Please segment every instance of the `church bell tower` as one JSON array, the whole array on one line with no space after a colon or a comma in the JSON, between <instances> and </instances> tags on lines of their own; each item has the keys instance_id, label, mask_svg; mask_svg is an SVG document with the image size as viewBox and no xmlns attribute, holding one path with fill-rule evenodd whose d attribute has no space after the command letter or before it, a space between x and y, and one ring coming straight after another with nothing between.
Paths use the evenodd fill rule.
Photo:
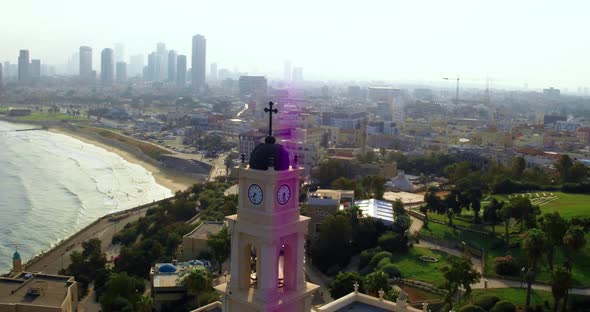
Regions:
<instances>
[{"instance_id":1,"label":"church bell tower","mask_svg":"<svg viewBox=\"0 0 590 312\"><path fill-rule=\"evenodd\" d=\"M265 111L269 113L269 134L263 143L258 145L250 155L249 164L243 162L239 170L239 193L237 214L227 217L231 239L230 278L228 282L215 287L220 292L223 303L223 310L227 312L252 312L256 311L271 312L303 312L311 311L311 296L318 286L305 281L304 264L305 255L304 246L309 218L300 215L300 209L298 204L299 194L299 178L303 169L296 165L296 159L292 164L288 153L272 136L272 114L277 112L271 101Z\"/></svg>"}]
</instances>

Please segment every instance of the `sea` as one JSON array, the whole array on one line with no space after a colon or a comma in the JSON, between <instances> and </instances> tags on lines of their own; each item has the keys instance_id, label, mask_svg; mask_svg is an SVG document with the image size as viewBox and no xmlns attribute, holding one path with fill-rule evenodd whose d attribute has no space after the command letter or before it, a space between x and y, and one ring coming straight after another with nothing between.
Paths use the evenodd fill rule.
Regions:
<instances>
[{"instance_id":1,"label":"sea","mask_svg":"<svg viewBox=\"0 0 590 312\"><path fill-rule=\"evenodd\" d=\"M36 131L15 131L35 127L0 121L0 274L8 272L12 265L12 256L16 248L25 262L41 252L49 249L61 240L65 239L101 216L172 196L172 191L156 183L152 174L140 165L130 163L116 154L68 136L42 130Z\"/></svg>"}]
</instances>

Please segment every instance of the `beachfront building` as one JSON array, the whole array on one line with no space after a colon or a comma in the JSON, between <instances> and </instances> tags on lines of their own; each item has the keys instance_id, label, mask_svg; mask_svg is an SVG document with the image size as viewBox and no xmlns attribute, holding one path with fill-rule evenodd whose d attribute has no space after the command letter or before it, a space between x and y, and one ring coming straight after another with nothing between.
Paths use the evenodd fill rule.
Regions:
<instances>
[{"instance_id":1,"label":"beachfront building","mask_svg":"<svg viewBox=\"0 0 590 312\"><path fill-rule=\"evenodd\" d=\"M218 234L224 226L224 222L206 221L202 223L192 231L184 236L182 240L182 253L181 258L182 260L197 259L201 255L206 252L211 252L210 248L208 247L207 242L210 236Z\"/></svg>"},{"instance_id":2,"label":"beachfront building","mask_svg":"<svg viewBox=\"0 0 590 312\"><path fill-rule=\"evenodd\" d=\"M77 283L72 276L51 275L40 273L21 272L11 277L0 277L0 311L5 312L15 312L19 311L36 312L66 312L77 311L78 302Z\"/></svg>"}]
</instances>

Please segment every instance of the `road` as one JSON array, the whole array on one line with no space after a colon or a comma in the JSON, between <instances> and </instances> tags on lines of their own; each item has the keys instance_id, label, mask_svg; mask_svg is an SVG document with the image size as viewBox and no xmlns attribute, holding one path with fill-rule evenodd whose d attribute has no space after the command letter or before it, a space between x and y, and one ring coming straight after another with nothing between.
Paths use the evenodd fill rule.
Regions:
<instances>
[{"instance_id":1,"label":"road","mask_svg":"<svg viewBox=\"0 0 590 312\"><path fill-rule=\"evenodd\" d=\"M50 274L56 274L60 269L65 268L71 263L69 255L75 250L82 251L81 243L92 238L96 238L100 239L103 252L107 255L107 260L111 259L110 257L118 254L119 247L111 244L113 236L123 228L127 223L137 221L140 217L145 216L145 211L152 206L148 206L141 209L127 213L123 218L113 222L106 218L101 218L98 222L75 234L71 238L68 242L60 245L42 255L35 261L31 264L27 264L26 270L32 272L42 272Z\"/></svg>"}]
</instances>

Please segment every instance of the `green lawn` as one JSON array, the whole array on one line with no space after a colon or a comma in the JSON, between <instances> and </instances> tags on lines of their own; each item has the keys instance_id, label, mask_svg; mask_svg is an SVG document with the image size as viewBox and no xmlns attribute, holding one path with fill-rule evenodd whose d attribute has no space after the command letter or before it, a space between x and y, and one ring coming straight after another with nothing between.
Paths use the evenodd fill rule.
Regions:
<instances>
[{"instance_id":1,"label":"green lawn","mask_svg":"<svg viewBox=\"0 0 590 312\"><path fill-rule=\"evenodd\" d=\"M454 229L448 226L434 223L429 223L428 229L423 228L419 233L423 236L458 242L464 241L471 246L479 249L483 248L485 251L485 273L489 276L495 276L494 265L494 258L502 256L510 255L515 258L524 266L526 262L521 248L505 248L500 239L492 236L475 233L458 229ZM585 250L579 254L574 258L573 275L575 285L582 285L586 286L590 285L590 246L587 246ZM539 263L539 269L536 276L537 281L547 283L550 279L550 274L546 258L544 257ZM556 253L555 264L562 264L565 258L559 250ZM520 241L519 235L511 235L510 242L516 242ZM496 231L503 231L503 227L497 227ZM586 239L590 243L590 235L586 235Z\"/></svg>"},{"instance_id":2,"label":"green lawn","mask_svg":"<svg viewBox=\"0 0 590 312\"><path fill-rule=\"evenodd\" d=\"M78 121L89 120L84 116L72 116L65 114L60 114L62 113L55 114L44 112L32 112L30 116L17 117L18 120L27 121L59 121L63 120L74 121Z\"/></svg>"},{"instance_id":3,"label":"green lawn","mask_svg":"<svg viewBox=\"0 0 590 312\"><path fill-rule=\"evenodd\" d=\"M498 289L479 289L473 290L472 297L475 300L479 296L485 295L496 296L502 300L506 300L512 303L518 307L516 308L523 308L526 302L526 289L514 288L500 288ZM532 289L531 293L531 303L533 306L540 305L544 305L546 300L552 308L553 302L553 298L551 292ZM459 302L458 306L462 306L468 303L467 299Z\"/></svg>"},{"instance_id":4,"label":"green lawn","mask_svg":"<svg viewBox=\"0 0 590 312\"><path fill-rule=\"evenodd\" d=\"M443 252L423 248L413 247L406 253L394 253L393 255L392 264L396 266L400 271L403 278L406 278L430 283L439 286L444 279L440 269L448 265L446 259L449 255ZM434 263L423 261L418 258L421 256L427 256L436 258L438 262Z\"/></svg>"},{"instance_id":5,"label":"green lawn","mask_svg":"<svg viewBox=\"0 0 590 312\"><path fill-rule=\"evenodd\" d=\"M542 213L554 212L555 211L559 212L561 216L567 219L578 216L586 216L590 215L590 195L580 194L554 193L558 198L558 199L547 204L541 206Z\"/></svg>"},{"instance_id":6,"label":"green lawn","mask_svg":"<svg viewBox=\"0 0 590 312\"><path fill-rule=\"evenodd\" d=\"M526 303L526 288L521 289L519 288L501 288L497 289L477 289L472 291L472 297L474 300L479 296L487 295L496 296L502 300L508 301L516 305L518 311L524 311L524 307ZM539 305L543 306L547 303L551 309L554 303L551 292L547 291L535 290L531 290L531 305L535 306ZM578 309L581 307L587 307L588 300L590 300L590 297L578 295L570 295L568 299L568 306L575 304ZM463 306L469 303L468 299L464 299L457 302L457 307ZM544 311L550 311L549 309L545 308Z\"/></svg>"}]
</instances>

